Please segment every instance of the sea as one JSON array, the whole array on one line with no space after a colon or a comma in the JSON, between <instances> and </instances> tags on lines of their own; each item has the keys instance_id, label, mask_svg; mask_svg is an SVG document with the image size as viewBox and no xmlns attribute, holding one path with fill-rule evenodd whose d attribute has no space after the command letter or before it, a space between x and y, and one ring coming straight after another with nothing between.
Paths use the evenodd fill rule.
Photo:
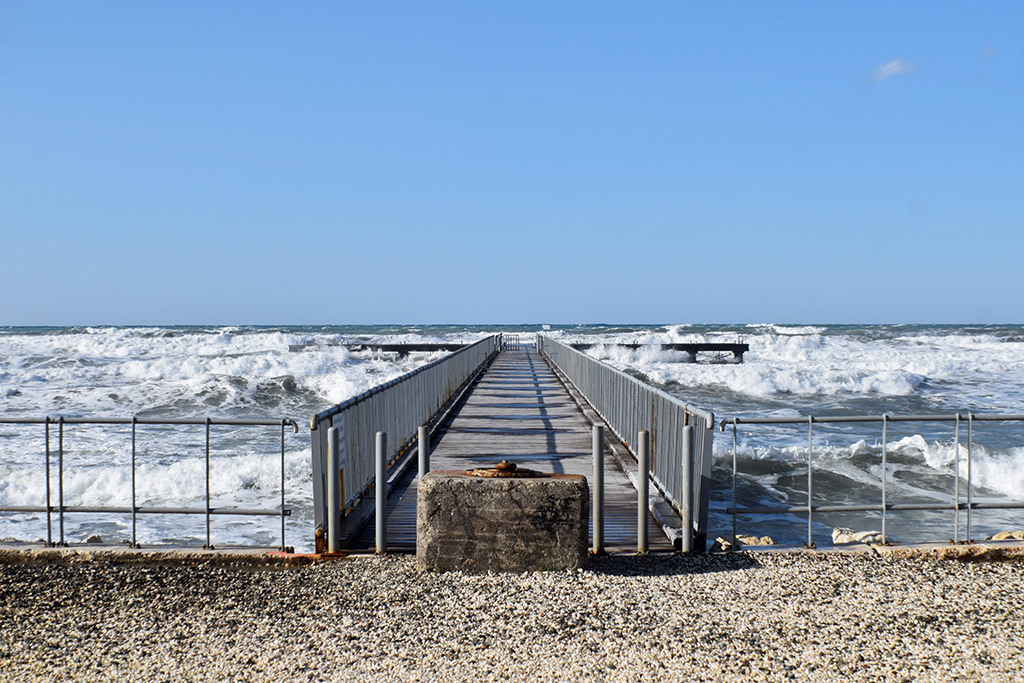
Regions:
<instances>
[{"instance_id":1,"label":"sea","mask_svg":"<svg viewBox=\"0 0 1024 683\"><path fill-rule=\"evenodd\" d=\"M718 422L726 418L933 414L1024 414L1024 325L791 325L755 323L734 325L397 325L349 326L0 327L0 418L44 417L255 418L296 420L300 431L284 435L284 494L292 513L286 522L286 544L305 551L314 543L308 421L313 414L443 356L439 353L396 354L349 351L347 343L463 343L497 333L546 334L559 341L597 344L586 352L693 405L712 410ZM864 424L816 425L809 447L807 426L742 425L715 433L709 538L732 534L733 462L739 506L806 506L810 447L814 505L873 505L882 501L882 424ZM953 514L953 493L958 471L961 500L966 502L968 428L965 416L957 442L954 423L888 423L886 491L888 503L931 503L948 507L938 511L890 511L886 531L896 542L945 541L965 534L966 513ZM209 486L213 506L275 509L281 500L281 428L212 426ZM136 501L143 507L204 507L206 493L205 426L165 427L139 425L136 436ZM70 506L129 506L132 498L130 425L64 425L64 502ZM975 422L971 427L971 483L974 502L1024 502L1024 422ZM0 507L46 505L46 443L43 425L0 424ZM139 543L203 544L206 532L204 515L139 515L136 532ZM280 518L214 516L210 535L215 545L279 545ZM96 536L111 544L131 540L130 514L68 514L65 519L66 540L77 543ZM787 513L736 517L738 533L771 537L781 544L807 541L807 516ZM742 364L709 353L690 364L683 353L652 347L632 351L617 343L652 344L701 341L749 343ZM881 529L879 512L816 513L811 526L813 543L828 544L835 527L864 531ZM47 537L45 513L0 512L0 540L35 541ZM1024 513L1012 510L976 510L971 514L974 538L1024 527ZM57 499L56 425L51 427L51 497Z\"/></svg>"}]
</instances>

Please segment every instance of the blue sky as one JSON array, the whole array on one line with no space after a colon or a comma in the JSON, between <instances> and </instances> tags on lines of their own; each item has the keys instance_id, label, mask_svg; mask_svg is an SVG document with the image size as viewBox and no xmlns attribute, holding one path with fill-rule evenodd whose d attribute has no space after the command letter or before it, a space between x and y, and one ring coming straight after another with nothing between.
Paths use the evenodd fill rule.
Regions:
<instances>
[{"instance_id":1,"label":"blue sky","mask_svg":"<svg viewBox=\"0 0 1024 683\"><path fill-rule=\"evenodd\" d=\"M1024 4L1017 2L679 3L531 3L3 2L0 6L0 324L293 324L410 322L1024 322L1024 33Z\"/></svg>"}]
</instances>

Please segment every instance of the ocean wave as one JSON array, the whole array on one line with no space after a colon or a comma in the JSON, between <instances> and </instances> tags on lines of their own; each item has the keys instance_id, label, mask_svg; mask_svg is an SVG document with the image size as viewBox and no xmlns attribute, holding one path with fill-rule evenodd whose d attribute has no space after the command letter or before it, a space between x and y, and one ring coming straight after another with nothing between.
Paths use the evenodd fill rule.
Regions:
<instances>
[{"instance_id":1,"label":"ocean wave","mask_svg":"<svg viewBox=\"0 0 1024 683\"><path fill-rule=\"evenodd\" d=\"M175 336L160 334L160 328L92 328L72 334L50 335L7 334L0 337L0 393L7 411L53 413L59 396L70 396L78 414L138 413L171 409L189 414L205 414L212 407L232 406L262 414L283 409L309 414L411 370L440 354L416 354L404 359L377 356L354 357L342 344L343 336L273 331L243 331L236 328L219 328L201 331L175 330ZM295 392L274 390L274 384L284 389L293 384Z\"/></svg>"},{"instance_id":2,"label":"ocean wave","mask_svg":"<svg viewBox=\"0 0 1024 683\"><path fill-rule=\"evenodd\" d=\"M948 492L921 488L913 483L915 477L900 480L900 471L923 472L922 468L938 473L948 474L951 480L955 461L962 481L961 494L966 496L966 482L968 475L968 448L964 440L959 443L959 459L956 440L928 440L920 433L887 442L886 447L890 467L889 482L907 491L930 496L952 493L952 483L948 483ZM997 494L1024 503L1024 446L997 448L975 443L971 451L971 479L976 493ZM843 475L862 484L881 488L881 443L862 439L848 445L832 443L816 444L812 452L812 465L817 469ZM773 444L762 441L748 440L738 444L736 451L739 472L764 472L761 463L769 462L786 466L775 473L804 474L808 453L806 444ZM733 455L732 445L724 440L714 443L713 456L720 466L730 466Z\"/></svg>"},{"instance_id":3,"label":"ocean wave","mask_svg":"<svg viewBox=\"0 0 1024 683\"><path fill-rule=\"evenodd\" d=\"M824 333L827 329L826 327L816 326L792 326L780 325L772 323L761 323L757 324L751 324L747 325L748 328L766 331L779 335L815 335Z\"/></svg>"},{"instance_id":4,"label":"ocean wave","mask_svg":"<svg viewBox=\"0 0 1024 683\"><path fill-rule=\"evenodd\" d=\"M800 335L779 335L769 331L745 337L750 347L741 365L685 363L683 355L654 348L633 350L614 345L615 339L600 339L602 344L586 352L623 370L634 372L664 386L706 387L710 390L725 389L737 395L755 398L794 396L857 396L906 397L916 395L934 385L946 391L954 384L969 403L992 410L1020 404L1024 382L1024 344L999 341L986 332L971 338L961 334L905 334L883 340L870 333L818 333L819 328L805 328ZM722 341L721 336L690 332L686 341ZM662 341L652 336L652 343ZM597 341L581 337L580 341Z\"/></svg>"},{"instance_id":5,"label":"ocean wave","mask_svg":"<svg viewBox=\"0 0 1024 683\"><path fill-rule=\"evenodd\" d=\"M8 327L0 331L0 410L9 415L131 415L292 417L303 423L312 414L438 358L443 354L414 354L404 358L372 352L349 353L345 342L409 343L472 342L491 332L480 329L451 327L271 328L211 326L125 328L103 327L24 331ZM851 327L762 325L715 328L701 325L627 326L568 326L548 333L556 339L600 344L587 353L718 413L776 415L891 412L897 409L954 405L957 410L1024 412L1024 331L1019 328L968 328L901 326ZM85 467L69 469L68 496L90 504L121 505L128 489L124 435L77 426L67 431L69 454ZM183 432L167 436L163 456L141 462L147 482L139 490L147 501L196 500L203 490L202 457L194 457L195 437ZM0 499L13 504L37 504L45 490L42 469L42 431L34 426L0 430ZM213 497L255 507L276 485L280 465L271 452L251 458L255 450L215 451ZM892 487L903 494L928 495L915 483L953 472L953 443L915 435L890 441ZM853 481L874 496L881 477L879 444L852 439L815 446L814 465L842 485ZM741 471L771 491L790 492L805 469L806 446L793 442L740 447ZM999 447L976 445L971 475L980 490L1012 497L1024 489L1024 454L1013 443ZM686 354L657 348L626 349L615 343L655 344L742 340L751 345L742 364L687 363ZM309 507L309 444L290 445L287 465L288 489ZM720 474L731 456L729 438L715 440L716 470ZM172 522L146 519L154 534L174 534ZM965 453L962 446L960 469L965 476Z\"/></svg>"}]
</instances>

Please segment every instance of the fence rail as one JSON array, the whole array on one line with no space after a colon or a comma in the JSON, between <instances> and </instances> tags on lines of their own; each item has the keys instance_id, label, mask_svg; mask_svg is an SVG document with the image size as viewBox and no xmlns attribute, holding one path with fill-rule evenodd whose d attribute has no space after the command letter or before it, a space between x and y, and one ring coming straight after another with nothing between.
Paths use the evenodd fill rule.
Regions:
<instances>
[{"instance_id":1,"label":"fence rail","mask_svg":"<svg viewBox=\"0 0 1024 683\"><path fill-rule=\"evenodd\" d=\"M813 516L814 512L880 512L882 516L882 543L887 541L887 511L933 511L952 510L953 516L954 542L960 542L960 510L966 513L965 541L972 542L971 511L982 509L1024 509L1024 503L974 503L972 477L974 442L974 422L1024 422L1024 414L956 414L900 415L812 416L797 418L766 417L762 418L732 417L720 422L721 432L731 425L733 433L732 460L732 506L725 511L732 516L733 539L736 537L736 515L777 514L807 514L807 547L814 547L812 532ZM739 424L754 425L808 425L807 476L807 504L803 506L785 506L737 508L737 459L738 441L737 430ZM882 426L881 479L881 502L877 505L813 505L813 436L815 424L839 424L878 423ZM888 456L887 439L889 423L909 423L954 423L953 501L948 504L889 503L888 499L887 482ZM966 502L962 502L960 466L961 426L966 423L967 428L966 467Z\"/></svg>"},{"instance_id":2,"label":"fence rail","mask_svg":"<svg viewBox=\"0 0 1024 683\"><path fill-rule=\"evenodd\" d=\"M498 352L502 345L502 335L492 335L429 364L372 389L313 416L310 421L311 435L315 526L323 533L327 533L327 478L328 432L331 427L339 427L342 509L343 517L368 492L375 479L375 435L379 430L387 435L387 463L392 464L417 437L418 428L430 422L477 372Z\"/></svg>"},{"instance_id":3,"label":"fence rail","mask_svg":"<svg viewBox=\"0 0 1024 683\"><path fill-rule=\"evenodd\" d=\"M682 517L683 483L682 458L684 443L684 427L693 427L693 454L692 499L696 508L692 515L697 548L702 548L707 531L714 424L714 413L687 404L668 394L573 348L539 334L537 344L543 354L554 363L575 386L635 457L637 433L643 430L650 432L650 478L666 499Z\"/></svg>"},{"instance_id":4,"label":"fence rail","mask_svg":"<svg viewBox=\"0 0 1024 683\"><path fill-rule=\"evenodd\" d=\"M203 548L212 548L211 515L264 516L279 516L281 520L281 550L285 549L285 519L292 511L286 507L285 490L285 430L290 427L297 434L298 424L290 419L150 418L137 417L117 418L47 416L43 417L0 417L0 424L13 425L43 425L45 442L46 506L0 506L0 512L16 512L47 513L47 545L54 545L52 515L58 515L59 545L65 545L65 515L71 513L115 513L130 514L132 519L132 547L138 547L137 532L137 514L169 514L206 515L206 542ZM216 508L211 506L210 487L210 458L211 430L212 426L241 426L245 427L268 426L280 427L281 488L279 509ZM184 425L205 426L205 506L200 508L141 506L137 504L136 488L137 468L137 429L139 425L179 426ZM66 425L131 425L131 506L69 506L64 504L64 438ZM57 425L56 459L57 475L57 505L53 504L53 487L51 476L53 455L51 425Z\"/></svg>"}]
</instances>

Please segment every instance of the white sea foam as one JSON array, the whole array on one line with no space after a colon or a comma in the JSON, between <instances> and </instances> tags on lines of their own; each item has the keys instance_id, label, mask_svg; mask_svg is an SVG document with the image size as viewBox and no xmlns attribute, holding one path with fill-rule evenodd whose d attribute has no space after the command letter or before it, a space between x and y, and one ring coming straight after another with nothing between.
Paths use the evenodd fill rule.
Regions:
<instances>
[{"instance_id":1,"label":"white sea foam","mask_svg":"<svg viewBox=\"0 0 1024 683\"><path fill-rule=\"evenodd\" d=\"M887 442L890 469L888 483L893 490L921 495L947 497L952 491L952 472L957 453L956 442L951 440L928 440L920 433ZM976 494L987 495L995 494L1024 503L1024 446L997 448L975 443L971 451L971 480ZM870 488L881 489L881 443L860 439L851 444L834 443L816 444L812 453L812 465L819 470L841 475ZM742 473L745 464L759 461L786 462L792 467L786 473L802 471L807 461L807 443L777 444L751 440L742 442L737 448L736 454L740 462L738 468ZM938 491L917 486L913 476L897 476L900 471L921 473L929 471L949 475L948 490ZM966 482L968 475L968 447L963 440L959 446L958 471L962 481L962 495L966 496ZM715 461L722 467L731 467L732 445L720 440L714 446ZM859 457L860 466L852 462ZM871 463L865 470L863 462Z\"/></svg>"},{"instance_id":2,"label":"white sea foam","mask_svg":"<svg viewBox=\"0 0 1024 683\"><path fill-rule=\"evenodd\" d=\"M816 326L788 326L771 323L761 323L757 324L748 324L747 328L765 331L780 335L796 335L819 334L825 332L827 328Z\"/></svg>"},{"instance_id":3,"label":"white sea foam","mask_svg":"<svg viewBox=\"0 0 1024 683\"><path fill-rule=\"evenodd\" d=\"M959 398L981 410L1015 410L1021 403L1024 380L1024 343L1001 341L993 335L923 334L878 339L867 335L821 334L822 328L800 328L800 334L777 335L773 330L744 337L750 348L741 364L692 364L680 362L682 355L653 349L632 350L611 344L623 339L580 335L564 335L567 341L603 342L587 353L620 368L636 371L655 383L728 389L737 394L755 397L791 396L909 396L920 392L926 384L936 385L936 391L950 391L942 385L955 385ZM680 341L722 341L729 335L672 332L646 334L641 343L672 343Z\"/></svg>"},{"instance_id":4,"label":"white sea foam","mask_svg":"<svg viewBox=\"0 0 1024 683\"><path fill-rule=\"evenodd\" d=\"M235 327L206 331L178 331L155 328L88 328L79 332L59 334L10 334L0 336L0 394L6 412L56 413L70 407L74 413L127 414L165 408L194 415L225 406L265 412L283 407L301 407L305 413L317 405L336 403L441 355L420 354L404 359L369 353L354 357L340 344L343 336L335 334L285 333L277 331L240 333ZM400 335L399 341L440 341L423 335ZM280 394L293 391L292 400ZM476 339L478 333L461 336Z\"/></svg>"},{"instance_id":5,"label":"white sea foam","mask_svg":"<svg viewBox=\"0 0 1024 683\"><path fill-rule=\"evenodd\" d=\"M885 359L876 354L858 358L851 349L826 343L820 335L750 339L751 348L742 364L717 364L713 365L684 363L685 353L648 349L631 350L623 347L603 345L589 349L588 354L624 369L635 369L657 384L723 386L737 393L761 397L787 394L808 395L858 394L909 395L926 379L923 375L908 369L912 360L906 357Z\"/></svg>"}]
</instances>

